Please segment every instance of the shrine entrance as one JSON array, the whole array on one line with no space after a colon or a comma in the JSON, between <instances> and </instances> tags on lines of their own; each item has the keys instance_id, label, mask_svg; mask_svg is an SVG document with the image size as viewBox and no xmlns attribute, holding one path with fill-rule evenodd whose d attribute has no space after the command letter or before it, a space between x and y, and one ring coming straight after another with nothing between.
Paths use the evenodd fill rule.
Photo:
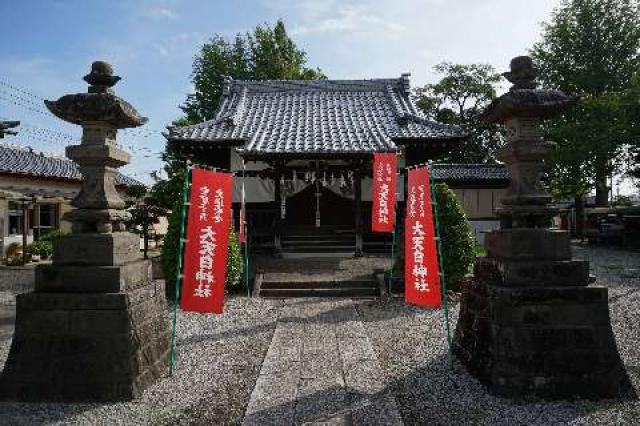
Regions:
<instances>
[{"instance_id":1,"label":"shrine entrance","mask_svg":"<svg viewBox=\"0 0 640 426\"><path fill-rule=\"evenodd\" d=\"M354 229L355 225L355 215L354 200L337 194L333 191L325 187L318 182L310 185L298 193L291 196L286 199L286 212L284 222L286 227L324 227L328 226L332 227L347 228Z\"/></svg>"}]
</instances>

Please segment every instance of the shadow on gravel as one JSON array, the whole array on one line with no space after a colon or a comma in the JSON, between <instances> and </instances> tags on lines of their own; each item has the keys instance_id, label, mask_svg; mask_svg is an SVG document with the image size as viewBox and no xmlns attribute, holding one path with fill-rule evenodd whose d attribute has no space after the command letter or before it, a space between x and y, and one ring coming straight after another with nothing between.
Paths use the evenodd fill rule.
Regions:
<instances>
[{"instance_id":1,"label":"shadow on gravel","mask_svg":"<svg viewBox=\"0 0 640 426\"><path fill-rule=\"evenodd\" d=\"M635 424L638 408L626 410L621 407L624 402L614 400L594 401L569 401L547 402L539 399L523 400L514 400L491 395L484 386L471 376L456 362L452 371L448 367L448 357L444 354L429 361L429 366L414 370L400 378L389 383L379 392L368 394L352 388L332 388L302 396L283 404L277 404L244 418L245 425L279 424L301 424L305 422L319 422L339 419L347 419L354 424L386 425L384 399L390 395L394 396L405 425L515 425L537 425L564 424L602 410L620 408L619 424ZM295 419L290 419L291 413L298 413Z\"/></svg>"},{"instance_id":2,"label":"shadow on gravel","mask_svg":"<svg viewBox=\"0 0 640 426\"><path fill-rule=\"evenodd\" d=\"M344 305L328 311L324 311L316 315L310 316L303 319L292 316L280 316L277 322L290 323L301 323L338 324L346 321L365 320L361 317L353 318L353 306L349 305ZM178 342L178 346L182 347L206 341L216 341L233 337L253 335L270 330L273 327L268 324L263 324L237 330L230 330L218 333L202 334L189 336L182 339ZM295 304L315 305L313 304L326 303L327 299L301 299ZM386 315L382 315L376 319L382 320L395 318L399 316L397 311L385 311ZM376 301L360 301L356 303L381 303ZM409 315L418 314L417 310L408 312ZM401 316L406 316L404 312Z\"/></svg>"},{"instance_id":3,"label":"shadow on gravel","mask_svg":"<svg viewBox=\"0 0 640 426\"><path fill-rule=\"evenodd\" d=\"M45 424L53 424L64 423L68 419L77 416L86 411L91 410L106 404L65 404L43 403L28 403L6 402L0 402L0 424L4 425L21 426L28 426L42 424L42 419L46 417L47 420Z\"/></svg>"}]
</instances>

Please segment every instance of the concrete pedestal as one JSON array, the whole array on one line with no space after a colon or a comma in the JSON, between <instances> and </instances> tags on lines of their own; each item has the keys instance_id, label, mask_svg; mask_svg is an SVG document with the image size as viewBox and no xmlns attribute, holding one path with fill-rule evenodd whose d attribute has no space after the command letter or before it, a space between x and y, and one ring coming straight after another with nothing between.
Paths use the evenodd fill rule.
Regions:
<instances>
[{"instance_id":1,"label":"concrete pedestal","mask_svg":"<svg viewBox=\"0 0 640 426\"><path fill-rule=\"evenodd\" d=\"M133 250L130 243L139 240L137 236L127 233L75 235L64 237L58 242L53 265L40 266L36 272L36 288L34 292L18 295L16 306L16 325L10 352L0 379L0 398L6 400L33 401L125 401L139 397L144 389L168 371L168 354L170 346L170 335L163 285L152 281L150 261L140 259L139 253ZM84 245L90 250L79 257Z\"/></svg>"},{"instance_id":2,"label":"concrete pedestal","mask_svg":"<svg viewBox=\"0 0 640 426\"><path fill-rule=\"evenodd\" d=\"M489 257L476 260L473 280L465 283L454 343L454 352L470 373L477 377L495 394L512 397L536 396L549 399L602 398L620 398L631 397L635 394L618 353L610 322L607 288L589 286L588 261L571 260L568 236L558 231L535 229L513 229L496 231L487 236L486 243Z\"/></svg>"}]
</instances>

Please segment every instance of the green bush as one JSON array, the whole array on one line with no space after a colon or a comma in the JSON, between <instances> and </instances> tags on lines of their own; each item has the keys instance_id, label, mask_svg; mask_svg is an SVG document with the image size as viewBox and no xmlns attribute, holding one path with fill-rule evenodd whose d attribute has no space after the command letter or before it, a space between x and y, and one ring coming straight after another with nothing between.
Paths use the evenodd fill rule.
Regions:
<instances>
[{"instance_id":1,"label":"green bush","mask_svg":"<svg viewBox=\"0 0 640 426\"><path fill-rule=\"evenodd\" d=\"M167 234L165 236L161 256L161 261L165 278L165 292L167 299L173 301L175 300L177 255L179 246L180 224L180 209L176 206L169 217ZM231 228L229 236L229 240L226 277L225 287L232 287L236 286L240 283L243 271L243 258L238 237L235 231Z\"/></svg>"},{"instance_id":2,"label":"green bush","mask_svg":"<svg viewBox=\"0 0 640 426\"><path fill-rule=\"evenodd\" d=\"M240 284L242 275L244 270L244 264L241 246L237 233L231 227L229 235L229 241L227 262L226 281L225 285L228 287L234 287Z\"/></svg>"},{"instance_id":3,"label":"green bush","mask_svg":"<svg viewBox=\"0 0 640 426\"><path fill-rule=\"evenodd\" d=\"M39 256L43 259L46 259L52 256L53 252L53 245L52 241L48 240L39 240L34 242L27 246L27 250L26 251L28 255L35 256Z\"/></svg>"},{"instance_id":4,"label":"green bush","mask_svg":"<svg viewBox=\"0 0 640 426\"><path fill-rule=\"evenodd\" d=\"M181 210L180 203L176 203L168 219L168 229L165 235L161 255L161 262L165 279L165 292L167 300L175 301L176 283L177 252L178 252L180 233L180 220Z\"/></svg>"},{"instance_id":5,"label":"green bush","mask_svg":"<svg viewBox=\"0 0 640 426\"><path fill-rule=\"evenodd\" d=\"M475 256L475 245L464 210L458 201L454 192L444 183L439 183L434 185L438 209L439 229L441 238L443 267L446 280L447 290L459 291L461 280L470 272ZM400 236L394 264L394 277L404 277L404 238Z\"/></svg>"},{"instance_id":6,"label":"green bush","mask_svg":"<svg viewBox=\"0 0 640 426\"><path fill-rule=\"evenodd\" d=\"M448 289L458 291L462 279L469 273L475 258L475 244L464 209L458 201L454 192L444 183L437 183L435 187L439 219L439 225L442 247L443 267Z\"/></svg>"},{"instance_id":7,"label":"green bush","mask_svg":"<svg viewBox=\"0 0 640 426\"><path fill-rule=\"evenodd\" d=\"M52 230L42 235L39 239L39 241L53 241L58 238L67 234L60 230Z\"/></svg>"}]
</instances>

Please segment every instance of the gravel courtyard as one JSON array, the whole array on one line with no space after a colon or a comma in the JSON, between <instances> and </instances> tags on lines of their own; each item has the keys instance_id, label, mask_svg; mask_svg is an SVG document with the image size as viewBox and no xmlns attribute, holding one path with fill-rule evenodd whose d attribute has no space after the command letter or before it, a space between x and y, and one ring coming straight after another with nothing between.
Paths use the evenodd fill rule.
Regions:
<instances>
[{"instance_id":1,"label":"gravel courtyard","mask_svg":"<svg viewBox=\"0 0 640 426\"><path fill-rule=\"evenodd\" d=\"M364 331L359 341L370 355L379 371L370 372L378 393L399 410L403 423L409 425L515 425L550 425L559 424L582 425L637 424L640 417L640 402L588 401L545 403L538 401L513 401L494 397L457 365L449 372L442 312L426 311L406 306L401 300L329 302L325 300L298 299L295 306L283 301L230 297L223 316L181 315L179 320L178 365L175 373L148 389L139 401L119 404L34 404L0 403L0 425L67 424L238 424L243 422L248 405L256 409L256 385L277 359L282 348L277 346L273 333L283 325L296 326L292 321L296 315L303 317L309 313L300 307L308 303L310 311L317 310L314 327L319 334L328 322L331 330L338 330L348 321ZM608 248L575 246L575 256L589 259L599 284L608 285L613 326L620 352L636 390L640 387L640 254ZM6 331L7 320L3 319L3 331L0 335L0 365L4 364L10 343L10 335ZM12 313L10 292L0 290L1 313ZM338 416L330 424L349 424L350 416ZM457 315L457 307L454 303L450 315L453 330ZM274 424L290 424L283 416L281 421ZM305 421L327 419L304 417ZM340 363L340 356L336 353L336 363ZM271 361L263 366L264 357Z\"/></svg>"}]
</instances>

